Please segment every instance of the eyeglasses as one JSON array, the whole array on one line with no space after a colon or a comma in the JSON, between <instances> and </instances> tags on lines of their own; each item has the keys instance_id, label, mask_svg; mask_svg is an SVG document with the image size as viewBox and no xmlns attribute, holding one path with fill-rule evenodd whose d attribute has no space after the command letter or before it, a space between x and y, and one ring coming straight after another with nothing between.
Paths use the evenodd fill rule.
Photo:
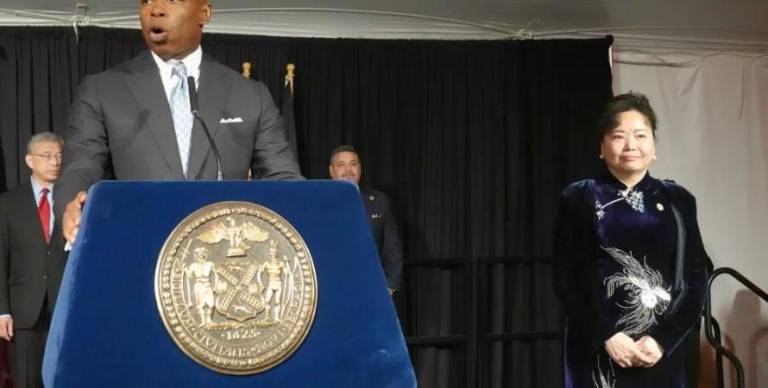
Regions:
<instances>
[{"instance_id":1,"label":"eyeglasses","mask_svg":"<svg viewBox=\"0 0 768 388\"><path fill-rule=\"evenodd\" d=\"M49 163L55 160L55 161L60 162L62 161L62 153L59 153L55 154L31 154L31 155L39 157L43 159L44 161Z\"/></svg>"}]
</instances>

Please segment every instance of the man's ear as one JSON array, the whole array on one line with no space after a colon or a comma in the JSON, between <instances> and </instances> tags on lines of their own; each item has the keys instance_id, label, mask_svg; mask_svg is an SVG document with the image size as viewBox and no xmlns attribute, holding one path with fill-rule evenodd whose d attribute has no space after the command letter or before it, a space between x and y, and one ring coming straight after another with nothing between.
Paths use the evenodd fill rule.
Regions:
<instances>
[{"instance_id":1,"label":"man's ear","mask_svg":"<svg viewBox=\"0 0 768 388\"><path fill-rule=\"evenodd\" d=\"M210 5L206 0L204 5L203 3L200 13L200 26L202 27L208 24L212 18L213 14L213 9L211 5Z\"/></svg>"},{"instance_id":2,"label":"man's ear","mask_svg":"<svg viewBox=\"0 0 768 388\"><path fill-rule=\"evenodd\" d=\"M25 162L27 166L31 169L32 169L32 165L33 161L32 162L33 155L29 154L26 154L25 157Z\"/></svg>"}]
</instances>

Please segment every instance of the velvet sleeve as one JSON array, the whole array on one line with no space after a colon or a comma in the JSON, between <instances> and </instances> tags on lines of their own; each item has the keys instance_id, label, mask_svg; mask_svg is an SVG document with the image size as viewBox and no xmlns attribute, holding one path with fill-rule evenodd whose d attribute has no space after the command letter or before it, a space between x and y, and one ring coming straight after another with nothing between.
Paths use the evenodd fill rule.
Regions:
<instances>
[{"instance_id":1,"label":"velvet sleeve","mask_svg":"<svg viewBox=\"0 0 768 388\"><path fill-rule=\"evenodd\" d=\"M709 266L710 260L704 248L697 220L695 198L683 188L677 187L676 204L682 213L686 230L686 240L684 270L684 275L686 282L685 290L677 295L673 295L673 298L684 298L679 303L679 307L648 334L658 342L667 354L671 354L680 343L701 316L706 292Z\"/></svg>"},{"instance_id":2,"label":"velvet sleeve","mask_svg":"<svg viewBox=\"0 0 768 388\"><path fill-rule=\"evenodd\" d=\"M593 247L593 224L585 214L590 214L585 209L584 192L587 184L580 182L567 187L562 193L555 222L553 263L555 292L563 304L569 323L569 330L577 330L595 350L602 349L604 342L616 332L598 309L594 300L598 280Z\"/></svg>"}]
</instances>

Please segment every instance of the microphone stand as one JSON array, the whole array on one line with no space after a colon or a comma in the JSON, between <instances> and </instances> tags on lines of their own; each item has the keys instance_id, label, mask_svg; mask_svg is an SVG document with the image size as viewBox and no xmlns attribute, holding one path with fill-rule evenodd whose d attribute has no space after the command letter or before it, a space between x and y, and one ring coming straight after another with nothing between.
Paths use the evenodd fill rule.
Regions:
<instances>
[{"instance_id":1,"label":"microphone stand","mask_svg":"<svg viewBox=\"0 0 768 388\"><path fill-rule=\"evenodd\" d=\"M195 119L199 121L209 142L215 158L217 166L217 180L222 182L223 178L221 164L221 159L220 154L206 124L199 114L199 107L198 96L196 90L196 84L193 76L189 76L187 80L187 85L189 93L190 104L191 112Z\"/></svg>"}]
</instances>

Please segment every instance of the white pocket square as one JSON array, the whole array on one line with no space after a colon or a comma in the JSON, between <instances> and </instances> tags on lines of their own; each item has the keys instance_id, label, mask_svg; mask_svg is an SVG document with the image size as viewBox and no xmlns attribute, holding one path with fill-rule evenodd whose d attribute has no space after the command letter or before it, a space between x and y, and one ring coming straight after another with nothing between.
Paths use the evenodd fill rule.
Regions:
<instances>
[{"instance_id":1,"label":"white pocket square","mask_svg":"<svg viewBox=\"0 0 768 388\"><path fill-rule=\"evenodd\" d=\"M237 117L233 118L223 118L220 120L220 124L237 123L242 123L243 121L241 117Z\"/></svg>"}]
</instances>

